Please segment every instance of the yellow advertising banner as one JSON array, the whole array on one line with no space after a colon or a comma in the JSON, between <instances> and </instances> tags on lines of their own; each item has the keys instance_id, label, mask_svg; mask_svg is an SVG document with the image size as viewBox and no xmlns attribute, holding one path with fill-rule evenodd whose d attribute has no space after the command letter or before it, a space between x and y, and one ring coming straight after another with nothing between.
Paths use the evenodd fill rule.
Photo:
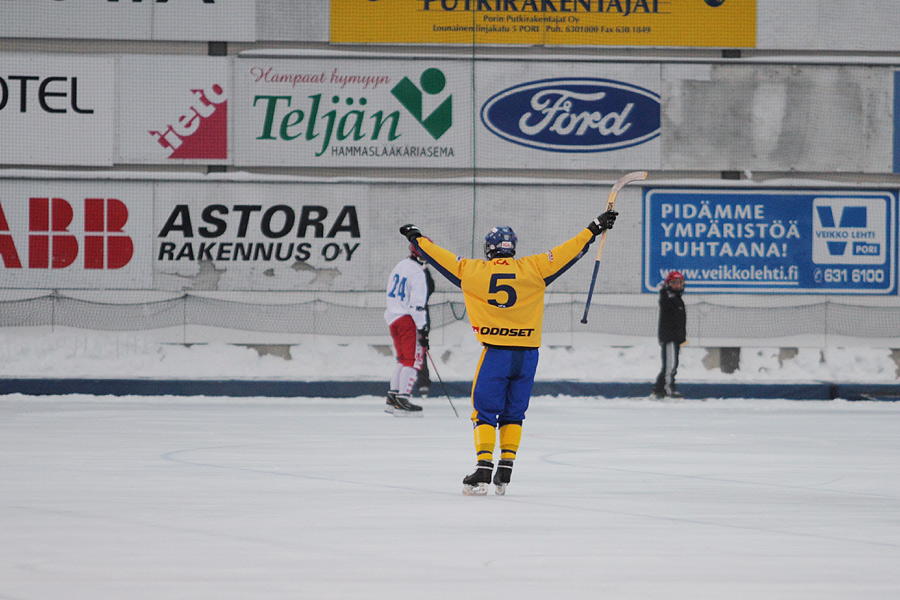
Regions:
<instances>
[{"instance_id":1,"label":"yellow advertising banner","mask_svg":"<svg viewBox=\"0 0 900 600\"><path fill-rule=\"evenodd\" d=\"M331 0L331 20L330 39L331 43L384 44L619 46L754 48L756 43L756 0Z\"/></svg>"}]
</instances>

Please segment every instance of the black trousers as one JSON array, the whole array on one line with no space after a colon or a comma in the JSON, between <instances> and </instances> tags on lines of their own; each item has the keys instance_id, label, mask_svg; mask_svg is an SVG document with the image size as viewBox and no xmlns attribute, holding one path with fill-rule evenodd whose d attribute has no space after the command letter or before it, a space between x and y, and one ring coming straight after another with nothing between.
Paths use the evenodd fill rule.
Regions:
<instances>
[{"instance_id":1,"label":"black trousers","mask_svg":"<svg viewBox=\"0 0 900 600\"><path fill-rule=\"evenodd\" d=\"M677 371L679 360L680 344L673 342L660 342L661 352L661 369L654 386L654 392L658 395L670 395L676 391L675 378Z\"/></svg>"}]
</instances>

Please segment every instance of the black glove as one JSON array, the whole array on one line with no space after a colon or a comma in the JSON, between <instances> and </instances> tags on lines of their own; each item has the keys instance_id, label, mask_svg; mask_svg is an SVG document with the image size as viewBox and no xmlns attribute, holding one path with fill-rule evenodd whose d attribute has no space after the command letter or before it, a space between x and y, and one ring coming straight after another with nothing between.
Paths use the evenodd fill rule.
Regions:
<instances>
[{"instance_id":1,"label":"black glove","mask_svg":"<svg viewBox=\"0 0 900 600\"><path fill-rule=\"evenodd\" d=\"M615 223L618 213L615 211L607 211L599 216L588 225L588 227L594 235L599 235L605 230L612 229Z\"/></svg>"},{"instance_id":2,"label":"black glove","mask_svg":"<svg viewBox=\"0 0 900 600\"><path fill-rule=\"evenodd\" d=\"M427 350L429 347L429 330L427 326L422 329L418 330L419 342L422 347Z\"/></svg>"},{"instance_id":3,"label":"black glove","mask_svg":"<svg viewBox=\"0 0 900 600\"><path fill-rule=\"evenodd\" d=\"M415 239L422 236L420 230L415 226L411 224L406 224L399 228L400 233L403 235L411 242Z\"/></svg>"}]
</instances>

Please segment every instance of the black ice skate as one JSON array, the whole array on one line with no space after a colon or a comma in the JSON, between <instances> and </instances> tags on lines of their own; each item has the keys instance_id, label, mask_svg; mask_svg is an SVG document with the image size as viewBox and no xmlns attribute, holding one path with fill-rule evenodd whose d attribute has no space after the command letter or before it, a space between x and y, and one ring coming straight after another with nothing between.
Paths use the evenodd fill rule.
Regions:
<instances>
[{"instance_id":1,"label":"black ice skate","mask_svg":"<svg viewBox=\"0 0 900 600\"><path fill-rule=\"evenodd\" d=\"M422 407L410 402L408 396L403 395L392 392L388 392L385 408L385 412L391 413L395 416L422 416Z\"/></svg>"},{"instance_id":2,"label":"black ice skate","mask_svg":"<svg viewBox=\"0 0 900 600\"><path fill-rule=\"evenodd\" d=\"M388 413L393 414L395 410L396 406L396 392L388 391L386 397L385 412Z\"/></svg>"},{"instance_id":3,"label":"black ice skate","mask_svg":"<svg viewBox=\"0 0 900 600\"><path fill-rule=\"evenodd\" d=\"M678 392L674 387L670 388L662 388L654 387L652 393L652 397L656 399L681 399L684 397L682 393Z\"/></svg>"},{"instance_id":4,"label":"black ice skate","mask_svg":"<svg viewBox=\"0 0 900 600\"><path fill-rule=\"evenodd\" d=\"M463 479L463 495L478 496L486 495L490 483L494 465L491 461L485 460L479 460L475 471Z\"/></svg>"},{"instance_id":5,"label":"black ice skate","mask_svg":"<svg viewBox=\"0 0 900 600\"><path fill-rule=\"evenodd\" d=\"M677 400L684 398L683 394L678 391L674 385L672 386L667 386L660 397L664 399Z\"/></svg>"},{"instance_id":6,"label":"black ice skate","mask_svg":"<svg viewBox=\"0 0 900 600\"><path fill-rule=\"evenodd\" d=\"M513 460L499 460L498 467L493 479L493 483L495 487L495 495L505 495L506 488L510 481L513 464Z\"/></svg>"}]
</instances>

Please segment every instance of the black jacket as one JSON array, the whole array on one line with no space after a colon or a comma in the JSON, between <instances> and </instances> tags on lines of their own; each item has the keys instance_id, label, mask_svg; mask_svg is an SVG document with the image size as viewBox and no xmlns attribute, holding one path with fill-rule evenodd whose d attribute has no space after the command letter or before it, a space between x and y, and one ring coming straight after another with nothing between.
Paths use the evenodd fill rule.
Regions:
<instances>
[{"instance_id":1,"label":"black jacket","mask_svg":"<svg viewBox=\"0 0 900 600\"><path fill-rule=\"evenodd\" d=\"M667 287L663 287L659 294L659 314L658 339L660 343L674 342L681 345L686 339L686 314L685 305L682 298L682 294L671 291Z\"/></svg>"},{"instance_id":2,"label":"black jacket","mask_svg":"<svg viewBox=\"0 0 900 600\"><path fill-rule=\"evenodd\" d=\"M428 303L428 301L435 290L435 282L430 270L426 268L424 271L426 279L426 284L427 290L425 312L426 310L426 326L430 329L430 313Z\"/></svg>"}]
</instances>

